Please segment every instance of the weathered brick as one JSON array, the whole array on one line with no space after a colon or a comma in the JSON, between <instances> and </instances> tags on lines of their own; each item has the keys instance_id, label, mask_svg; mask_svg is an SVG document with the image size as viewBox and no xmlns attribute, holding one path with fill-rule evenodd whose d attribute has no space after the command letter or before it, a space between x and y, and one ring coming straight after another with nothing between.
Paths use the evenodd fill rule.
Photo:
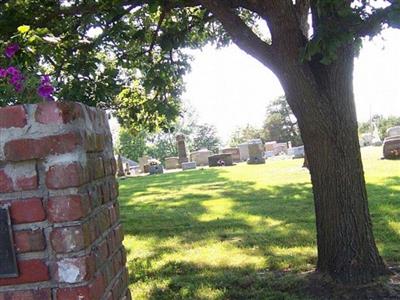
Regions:
<instances>
[{"instance_id":1,"label":"weathered brick","mask_svg":"<svg viewBox=\"0 0 400 300\"><path fill-rule=\"evenodd\" d=\"M98 273L95 278L89 285L90 290L92 294L92 299L99 299L103 296L105 288L105 282L103 277L101 273Z\"/></svg>"},{"instance_id":2,"label":"weathered brick","mask_svg":"<svg viewBox=\"0 0 400 300\"><path fill-rule=\"evenodd\" d=\"M13 182L12 178L7 175L4 169L0 169L0 193L7 193L12 192L14 191L13 186Z\"/></svg>"},{"instance_id":3,"label":"weathered brick","mask_svg":"<svg viewBox=\"0 0 400 300\"><path fill-rule=\"evenodd\" d=\"M117 212L115 205L111 205L109 208L109 212L110 222L112 224L116 223L118 219Z\"/></svg>"},{"instance_id":4,"label":"weathered brick","mask_svg":"<svg viewBox=\"0 0 400 300\"><path fill-rule=\"evenodd\" d=\"M110 188L110 195L112 199L116 199L117 198L119 194L118 187L118 182L114 179L109 182Z\"/></svg>"},{"instance_id":5,"label":"weathered brick","mask_svg":"<svg viewBox=\"0 0 400 300\"><path fill-rule=\"evenodd\" d=\"M97 268L100 269L101 266L105 263L107 259L109 254L106 240L103 240L100 244L93 248L93 251L96 263Z\"/></svg>"},{"instance_id":6,"label":"weathered brick","mask_svg":"<svg viewBox=\"0 0 400 300\"><path fill-rule=\"evenodd\" d=\"M35 163L20 162L18 163L11 163L6 165L0 169L0 193L7 193L17 191L33 190L38 188L38 178Z\"/></svg>"},{"instance_id":7,"label":"weathered brick","mask_svg":"<svg viewBox=\"0 0 400 300\"><path fill-rule=\"evenodd\" d=\"M48 288L44 289L34 289L22 291L12 291L8 292L0 293L0 300L50 300L52 299L51 294L51 290Z\"/></svg>"},{"instance_id":8,"label":"weathered brick","mask_svg":"<svg viewBox=\"0 0 400 300\"><path fill-rule=\"evenodd\" d=\"M0 286L21 284L28 283L48 281L49 277L48 267L46 265L44 261L37 259L32 260L19 260L18 262L19 276L15 278L6 278L0 279Z\"/></svg>"},{"instance_id":9,"label":"weathered brick","mask_svg":"<svg viewBox=\"0 0 400 300\"><path fill-rule=\"evenodd\" d=\"M14 240L16 247L16 251L19 253L30 252L41 251L45 249L46 245L44 237L43 232L40 228L36 230L29 230L19 231L14 233Z\"/></svg>"},{"instance_id":10,"label":"weathered brick","mask_svg":"<svg viewBox=\"0 0 400 300\"><path fill-rule=\"evenodd\" d=\"M77 283L90 280L93 278L95 271L95 262L93 256L85 256L81 257L69 258L64 258L58 261L53 263L52 268L53 275L53 279L58 282L73 283Z\"/></svg>"},{"instance_id":11,"label":"weathered brick","mask_svg":"<svg viewBox=\"0 0 400 300\"><path fill-rule=\"evenodd\" d=\"M46 186L50 189L61 189L71 187L78 187L82 185L87 182L88 177L86 170L77 162L66 165L55 165L50 167L46 173Z\"/></svg>"},{"instance_id":12,"label":"weathered brick","mask_svg":"<svg viewBox=\"0 0 400 300\"><path fill-rule=\"evenodd\" d=\"M57 289L56 296L57 294L57 300L78 300L76 299L83 300L99 300L92 298L90 291L90 289L88 285L85 286L61 288Z\"/></svg>"},{"instance_id":13,"label":"weathered brick","mask_svg":"<svg viewBox=\"0 0 400 300\"><path fill-rule=\"evenodd\" d=\"M26 113L24 107L20 105L16 106L14 106L4 107L0 109L0 129L3 128L10 128L15 127L20 128L24 127L27 123Z\"/></svg>"},{"instance_id":14,"label":"weathered brick","mask_svg":"<svg viewBox=\"0 0 400 300\"><path fill-rule=\"evenodd\" d=\"M122 242L124 238L123 228L122 224L117 225L114 229L114 233L116 240L116 244L118 245L122 244Z\"/></svg>"},{"instance_id":15,"label":"weathered brick","mask_svg":"<svg viewBox=\"0 0 400 300\"><path fill-rule=\"evenodd\" d=\"M45 220L46 215L42 204L42 200L39 198L28 198L30 199L16 200L11 201L10 216L13 224L29 223L42 221Z\"/></svg>"},{"instance_id":16,"label":"weathered brick","mask_svg":"<svg viewBox=\"0 0 400 300\"><path fill-rule=\"evenodd\" d=\"M38 188L38 179L37 175L33 175L35 176L27 177L17 177L14 183L14 191L21 191L34 190Z\"/></svg>"},{"instance_id":17,"label":"weathered brick","mask_svg":"<svg viewBox=\"0 0 400 300\"><path fill-rule=\"evenodd\" d=\"M12 140L6 143L4 147L5 158L9 161L18 161L44 158L49 155L52 155L68 153L74 151L82 142L79 134L71 132L64 134L48 136L36 139L31 138Z\"/></svg>"},{"instance_id":18,"label":"weathered brick","mask_svg":"<svg viewBox=\"0 0 400 300\"><path fill-rule=\"evenodd\" d=\"M111 200L110 189L110 184L109 186L108 182L104 182L101 186L102 203L106 203L110 201Z\"/></svg>"},{"instance_id":19,"label":"weathered brick","mask_svg":"<svg viewBox=\"0 0 400 300\"><path fill-rule=\"evenodd\" d=\"M58 253L67 253L79 251L84 249L90 245L90 237L89 228L86 224L83 226L78 226L62 227L53 229L50 235L50 239L53 250Z\"/></svg>"},{"instance_id":20,"label":"weathered brick","mask_svg":"<svg viewBox=\"0 0 400 300\"><path fill-rule=\"evenodd\" d=\"M54 197L49 198L48 205L48 219L52 222L57 222L74 221L79 220L87 216L90 210L88 197L83 195L70 195L66 196L62 196Z\"/></svg>"},{"instance_id":21,"label":"weathered brick","mask_svg":"<svg viewBox=\"0 0 400 300\"><path fill-rule=\"evenodd\" d=\"M46 103L38 104L35 113L35 121L44 124L65 124L73 121L80 118L83 118L83 112L82 108L79 104L71 102L54 102L50 103Z\"/></svg>"}]
</instances>

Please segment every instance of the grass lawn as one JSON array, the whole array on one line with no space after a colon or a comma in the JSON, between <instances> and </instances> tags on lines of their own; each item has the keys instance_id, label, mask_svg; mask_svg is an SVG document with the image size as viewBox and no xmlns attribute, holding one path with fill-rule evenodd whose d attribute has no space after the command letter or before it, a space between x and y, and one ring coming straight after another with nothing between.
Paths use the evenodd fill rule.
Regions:
<instances>
[{"instance_id":1,"label":"grass lawn","mask_svg":"<svg viewBox=\"0 0 400 300\"><path fill-rule=\"evenodd\" d=\"M147 299L304 299L300 292L303 283L300 274L314 269L317 255L316 248L315 220L309 172L301 168L302 160L286 160L282 161L269 161L264 165L253 165L241 164L231 167L204 169L127 179L120 181L120 205L125 234L125 243L128 253L128 264L130 275L130 286L134 300ZM387 262L397 264L400 260L400 161L380 160L381 148L364 148L363 159L376 240L381 254Z\"/></svg>"}]
</instances>

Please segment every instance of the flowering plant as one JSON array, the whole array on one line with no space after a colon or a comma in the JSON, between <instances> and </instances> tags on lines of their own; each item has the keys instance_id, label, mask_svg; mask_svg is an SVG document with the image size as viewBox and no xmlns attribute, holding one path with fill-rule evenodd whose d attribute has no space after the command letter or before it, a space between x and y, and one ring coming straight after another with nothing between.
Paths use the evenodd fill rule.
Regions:
<instances>
[{"instance_id":1,"label":"flowering plant","mask_svg":"<svg viewBox=\"0 0 400 300\"><path fill-rule=\"evenodd\" d=\"M37 48L35 44L39 37L35 33L31 32L29 26L25 25L18 27L18 34L12 37L12 41L6 43L0 41L0 104L11 104L33 102L37 102L43 100L54 100L53 94L55 90L51 82L49 75L46 75L46 66L40 65L38 61Z\"/></svg>"}]
</instances>

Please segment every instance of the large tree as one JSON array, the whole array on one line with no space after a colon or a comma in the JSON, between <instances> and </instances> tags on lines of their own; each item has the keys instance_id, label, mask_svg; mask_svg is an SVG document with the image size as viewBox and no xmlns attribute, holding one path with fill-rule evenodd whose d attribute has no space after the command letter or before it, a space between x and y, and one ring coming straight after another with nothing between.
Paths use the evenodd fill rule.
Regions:
<instances>
[{"instance_id":1,"label":"large tree","mask_svg":"<svg viewBox=\"0 0 400 300\"><path fill-rule=\"evenodd\" d=\"M188 57L181 49L186 47L199 48L209 41L221 46L231 41L275 73L284 89L287 101L297 119L308 158L314 196L317 231L318 258L317 269L344 283L365 283L388 271L379 255L373 235L358 139L353 87L354 58L360 49L361 38L378 34L384 26L400 27L400 4L398 0L386 0L382 8L376 8L372 0L190 0L120 0L106 1L2 0L0 4L0 39L7 40L13 35L16 25L27 24L35 28L47 28L52 37L53 51L45 51L41 62L53 66L58 79L60 94L72 98L76 92L90 103L95 103L103 96L95 89L106 90L100 77L105 77L106 82L113 82L114 70L124 71L118 76L129 87L121 99L140 99L124 105L128 119L134 123L153 119L162 120L176 111L176 101L182 90L182 77L188 67ZM258 22L266 22L270 35L261 34L257 27ZM92 28L101 28L101 33L95 37L88 34ZM143 90L136 91L135 84L142 86ZM143 93L149 97L135 97ZM112 70L104 75L103 70ZM104 62L114 58L112 63Z\"/></svg>"}]
</instances>

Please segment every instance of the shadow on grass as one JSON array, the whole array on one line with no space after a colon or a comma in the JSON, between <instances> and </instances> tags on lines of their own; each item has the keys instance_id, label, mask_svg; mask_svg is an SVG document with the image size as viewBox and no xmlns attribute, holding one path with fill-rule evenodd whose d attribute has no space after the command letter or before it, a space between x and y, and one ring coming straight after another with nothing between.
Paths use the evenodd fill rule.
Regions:
<instances>
[{"instance_id":1,"label":"shadow on grass","mask_svg":"<svg viewBox=\"0 0 400 300\"><path fill-rule=\"evenodd\" d=\"M121 181L120 194L121 213L125 233L141 240L152 240L151 254L129 260L130 282L139 288L145 287L147 291L139 299L308 299L304 294L305 276L300 272L312 270L316 262L315 219L310 183L289 184L264 188L256 187L256 182L232 181L223 176L224 170L209 169L129 179ZM400 258L399 244L400 240L398 222L400 218L400 193L395 187L400 185L400 177L391 177L382 185L368 184L369 204L374 226L375 238L381 250L381 254L388 262L398 262ZM190 251L180 249L200 246L205 247L209 244L235 249L243 255L244 262L233 265L221 263L207 263L207 257L201 257L199 261L186 257ZM216 201L227 201L220 206L228 207L222 212L214 212L215 207L210 204ZM244 261L251 257L262 257L265 261L260 264ZM176 241L166 246L171 239ZM192 188L186 192L188 185ZM165 259L169 255L173 256L169 259ZM229 251L223 253L230 255Z\"/></svg>"}]
</instances>

